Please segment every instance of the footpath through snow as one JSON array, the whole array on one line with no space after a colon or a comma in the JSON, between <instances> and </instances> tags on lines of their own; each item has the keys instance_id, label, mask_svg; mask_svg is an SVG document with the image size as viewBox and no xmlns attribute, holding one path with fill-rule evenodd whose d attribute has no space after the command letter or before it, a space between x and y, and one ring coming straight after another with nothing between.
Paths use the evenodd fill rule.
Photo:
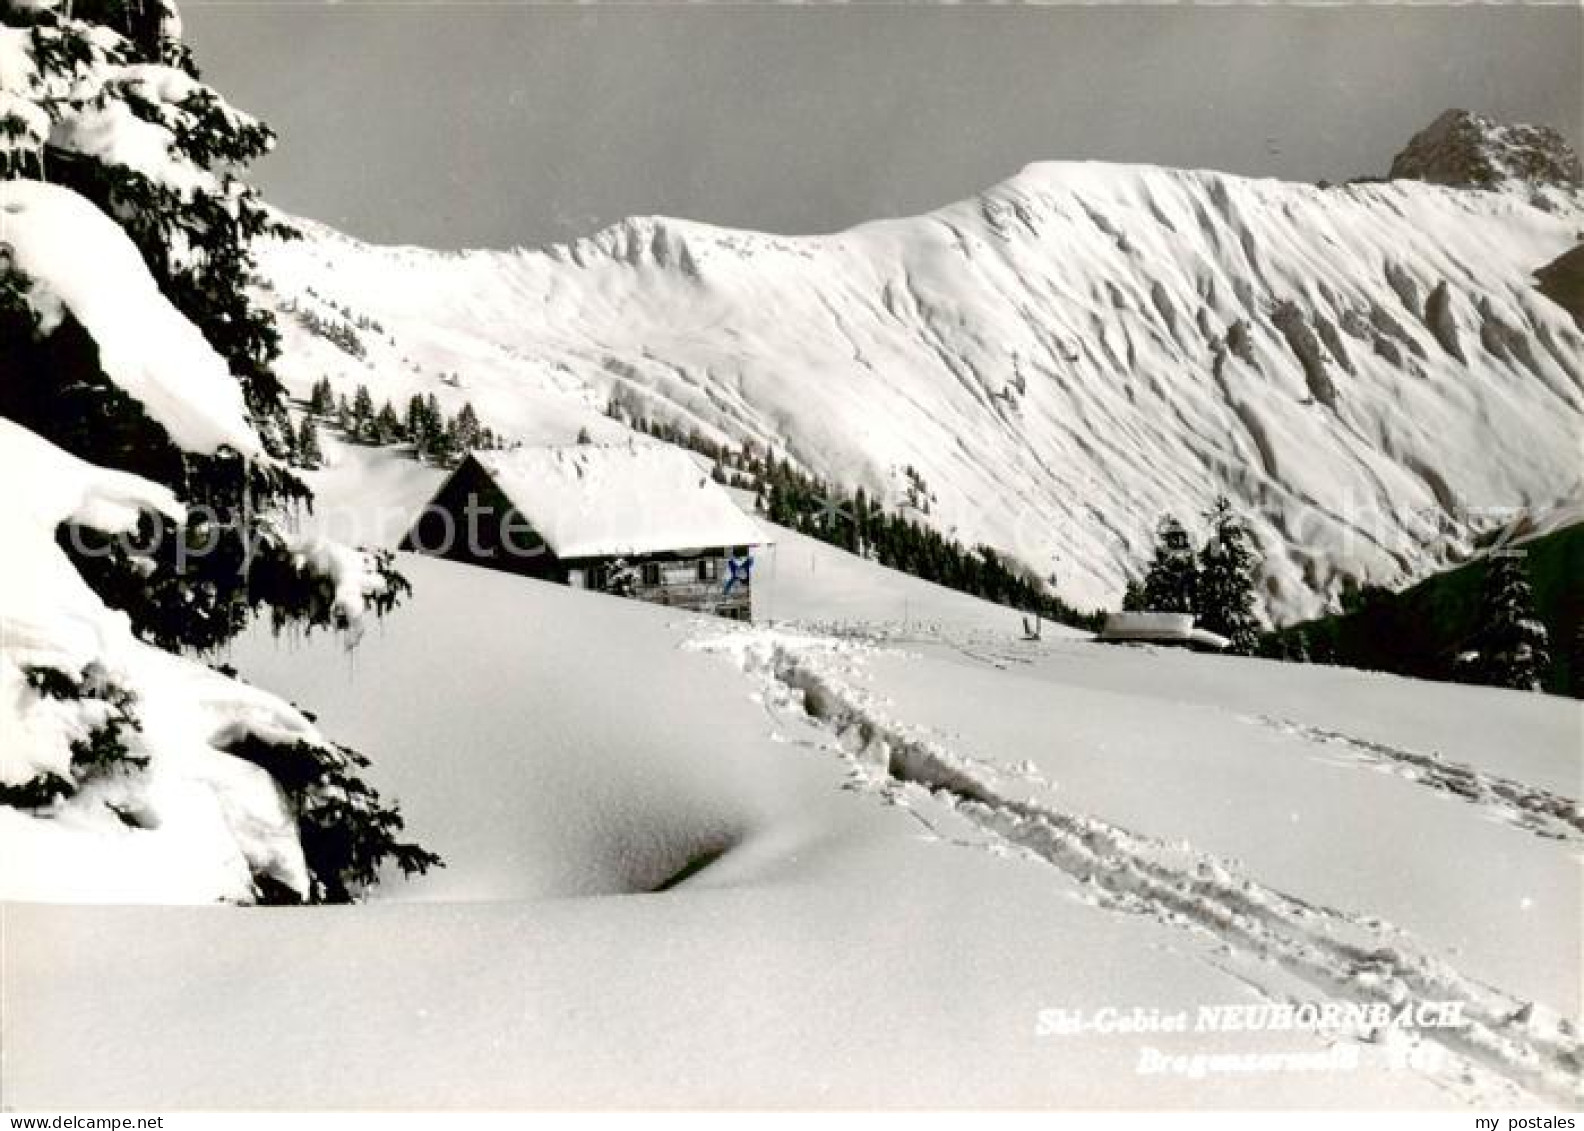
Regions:
<instances>
[{"instance_id":1,"label":"footpath through snow","mask_svg":"<svg viewBox=\"0 0 1584 1131\"><path fill-rule=\"evenodd\" d=\"M1206 937L1265 1003L1298 1008L1310 994L1355 1007L1330 1038L1365 1045L1409 1065L1469 1102L1524 1106L1535 1097L1566 1105L1584 1100L1584 1054L1575 1021L1463 973L1408 933L1379 918L1325 906L1266 884L1235 863L1182 842L1170 843L1088 814L1008 795L995 767L892 715L883 699L863 686L866 665L881 649L871 640L819 636L769 627L699 634L688 647L725 656L753 678L771 717L806 716L824 724L827 750L847 763L851 787L872 793L886 804L910 809L934 833L945 816L962 818L973 835L956 843L1039 860L1079 886L1094 906L1151 917L1164 925ZM1515 826L1577 844L1581 825L1577 802L1474 770L1319 728L1272 722L1315 742L1339 743L1429 787L1499 804ZM1432 1014L1446 1002L1460 1003L1459 1024L1437 1028L1404 1028L1381 1018Z\"/></svg>"}]
</instances>

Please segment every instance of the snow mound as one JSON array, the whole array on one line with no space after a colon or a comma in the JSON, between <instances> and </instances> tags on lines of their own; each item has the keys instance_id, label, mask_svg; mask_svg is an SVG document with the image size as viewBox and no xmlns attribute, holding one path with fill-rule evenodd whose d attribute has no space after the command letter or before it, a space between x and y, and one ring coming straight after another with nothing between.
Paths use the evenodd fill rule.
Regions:
<instances>
[{"instance_id":1,"label":"snow mound","mask_svg":"<svg viewBox=\"0 0 1584 1131\"><path fill-rule=\"evenodd\" d=\"M8 421L0 420L0 469L7 483L28 485L0 500L0 786L20 789L49 774L64 788L0 806L0 898L53 901L168 902L252 901L260 874L305 894L308 880L294 820L266 771L224 751L244 737L325 743L308 719L279 699L135 640L124 615L107 608L83 582L54 538L58 525L71 520L110 534L134 529L141 513L183 514L168 490L134 476L94 468ZM123 741L126 753L107 767L90 764L95 736Z\"/></svg>"},{"instance_id":2,"label":"snow mound","mask_svg":"<svg viewBox=\"0 0 1584 1131\"><path fill-rule=\"evenodd\" d=\"M433 558L405 553L399 564L414 586L412 595L359 644L354 667L335 646L316 638L296 645L256 628L236 641L231 658L249 677L298 697L341 740L380 752L379 769L424 840L443 847L447 867L372 895L382 901L490 901L653 892L707 862L712 873L759 854L754 845L809 806L822 810L840 779L819 765L798 765L759 732L764 715L742 690L722 684L708 659L677 652L678 636L702 618Z\"/></svg>"}]
</instances>

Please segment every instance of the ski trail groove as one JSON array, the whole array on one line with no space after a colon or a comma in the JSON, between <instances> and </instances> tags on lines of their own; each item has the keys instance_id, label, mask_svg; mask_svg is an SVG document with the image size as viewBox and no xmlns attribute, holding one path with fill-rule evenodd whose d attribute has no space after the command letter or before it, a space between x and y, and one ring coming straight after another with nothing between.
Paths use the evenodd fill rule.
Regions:
<instances>
[{"instance_id":1,"label":"ski trail groove","mask_svg":"<svg viewBox=\"0 0 1584 1131\"><path fill-rule=\"evenodd\" d=\"M1584 808L1569 798L1432 754L1421 753L1317 726L1269 716L1255 716L1251 721L1315 743L1340 746L1357 761L1488 810L1506 823L1540 837L1584 845Z\"/></svg>"},{"instance_id":2,"label":"ski trail groove","mask_svg":"<svg viewBox=\"0 0 1584 1131\"><path fill-rule=\"evenodd\" d=\"M1569 1019L1474 980L1417 946L1406 933L1370 916L1350 915L1265 886L1214 856L1157 840L1100 819L1001 795L974 763L914 728L886 717L868 694L840 675L841 662L873 649L849 642L750 631L694 641L690 647L731 655L745 672L762 680L771 694L798 706L833 735L835 748L854 766L855 779L895 804L904 788L917 786L1019 855L1032 855L1077 882L1096 904L1112 910L1147 915L1171 927L1210 937L1227 949L1299 978L1339 1002L1402 1008L1444 1001L1463 1001L1463 1027L1422 1030L1418 1035L1449 1054L1442 1063L1417 1068L1436 1083L1457 1092L1475 1086L1486 1101L1491 1087L1525 1092L1567 1106L1584 1101L1584 1045ZM1369 1042L1393 1035L1376 1031L1360 1035ZM1523 1103L1522 1093L1505 1101Z\"/></svg>"}]
</instances>

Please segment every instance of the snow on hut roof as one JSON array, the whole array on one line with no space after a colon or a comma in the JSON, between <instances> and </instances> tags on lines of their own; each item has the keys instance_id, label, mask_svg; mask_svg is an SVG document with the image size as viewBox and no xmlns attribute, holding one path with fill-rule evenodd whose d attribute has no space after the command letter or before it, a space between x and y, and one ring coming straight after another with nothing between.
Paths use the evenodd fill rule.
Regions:
<instances>
[{"instance_id":1,"label":"snow on hut roof","mask_svg":"<svg viewBox=\"0 0 1584 1131\"><path fill-rule=\"evenodd\" d=\"M1215 649L1224 649L1230 642L1227 638L1195 626L1193 614L1149 611L1125 611L1109 613L1098 639L1108 642L1136 642L1189 643Z\"/></svg>"},{"instance_id":2,"label":"snow on hut roof","mask_svg":"<svg viewBox=\"0 0 1584 1131\"><path fill-rule=\"evenodd\" d=\"M763 531L686 451L666 444L630 444L522 448L507 452L475 452L471 455L560 558L577 558L762 544L768 541Z\"/></svg>"}]
</instances>

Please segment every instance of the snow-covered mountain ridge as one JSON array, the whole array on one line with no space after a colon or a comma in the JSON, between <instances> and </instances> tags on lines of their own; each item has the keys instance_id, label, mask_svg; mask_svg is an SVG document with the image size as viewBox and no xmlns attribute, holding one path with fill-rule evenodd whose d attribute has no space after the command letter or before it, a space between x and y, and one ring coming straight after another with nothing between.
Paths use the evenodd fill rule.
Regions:
<instances>
[{"instance_id":1,"label":"snow-covered mountain ridge","mask_svg":"<svg viewBox=\"0 0 1584 1131\"><path fill-rule=\"evenodd\" d=\"M900 503L906 466L916 468L934 497L930 519L965 542L984 541L1017 556L1078 605L1113 604L1148 552L1154 521L1167 510L1191 519L1223 492L1249 513L1266 560L1266 609L1279 620L1319 612L1349 578L1399 585L1467 552L1474 535L1524 507L1539 513L1579 496L1584 412L1584 332L1536 288L1532 274L1575 246L1584 230L1584 194L1569 185L1532 186L1525 192L1456 189L1409 181L1322 188L1201 171L1065 162L1037 164L976 197L917 218L880 221L831 235L780 237L663 218L632 218L576 242L538 250L445 252L368 246L311 223L304 241L269 248L263 265L283 305L329 303L379 323L361 358L289 323L286 379L303 390L318 376L369 383L377 399L435 390L444 402L471 399L489 422L522 439L570 439L577 427L616 428L598 415L615 391L651 416L786 453L811 470Z\"/></svg>"}]
</instances>

